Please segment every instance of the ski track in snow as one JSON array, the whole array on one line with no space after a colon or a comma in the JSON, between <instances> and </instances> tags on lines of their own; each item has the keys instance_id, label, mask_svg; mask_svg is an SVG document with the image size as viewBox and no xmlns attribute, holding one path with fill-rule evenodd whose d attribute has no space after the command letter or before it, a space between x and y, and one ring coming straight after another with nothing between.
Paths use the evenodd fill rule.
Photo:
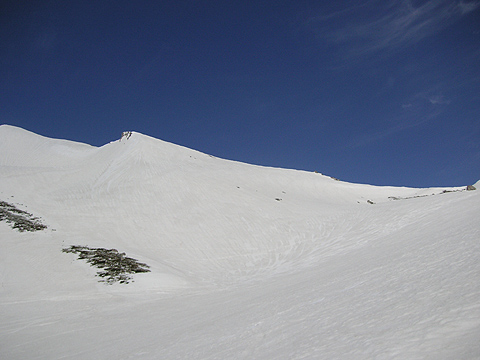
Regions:
<instances>
[{"instance_id":1,"label":"ski track in snow","mask_svg":"<svg viewBox=\"0 0 480 360\"><path fill-rule=\"evenodd\" d=\"M478 192L454 188L415 189L348 184L319 174L255 166L219 159L136 133L98 148L72 142L45 138L11 126L0 126L0 199L42 218L48 229L32 233L19 233L0 221L0 359L256 359L480 359L480 228L478 220L480 205ZM108 286L97 282L95 269L60 250L71 245L114 248L150 266L151 273L133 275L134 284Z\"/></svg>"}]
</instances>

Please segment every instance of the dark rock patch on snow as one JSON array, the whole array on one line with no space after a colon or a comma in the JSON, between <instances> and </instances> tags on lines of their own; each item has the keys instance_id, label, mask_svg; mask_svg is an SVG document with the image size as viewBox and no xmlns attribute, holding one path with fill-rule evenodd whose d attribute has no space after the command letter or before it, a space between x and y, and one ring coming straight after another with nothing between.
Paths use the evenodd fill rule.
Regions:
<instances>
[{"instance_id":1,"label":"dark rock patch on snow","mask_svg":"<svg viewBox=\"0 0 480 360\"><path fill-rule=\"evenodd\" d=\"M97 276L104 278L98 282L104 282L111 285L116 282L127 284L132 280L132 276L129 274L150 272L148 265L139 262L135 259L126 256L125 253L119 253L116 249L90 248L86 246L80 246L76 245L62 250L64 252L78 254L78 259L83 259L92 266L96 267L103 270L97 272Z\"/></svg>"},{"instance_id":2,"label":"dark rock patch on snow","mask_svg":"<svg viewBox=\"0 0 480 360\"><path fill-rule=\"evenodd\" d=\"M0 221L5 221L14 229L16 229L21 232L28 231L32 232L42 230L48 227L42 223L39 218L35 217L31 214L25 211L19 209L15 206L11 204L4 201L0 201Z\"/></svg>"}]
</instances>

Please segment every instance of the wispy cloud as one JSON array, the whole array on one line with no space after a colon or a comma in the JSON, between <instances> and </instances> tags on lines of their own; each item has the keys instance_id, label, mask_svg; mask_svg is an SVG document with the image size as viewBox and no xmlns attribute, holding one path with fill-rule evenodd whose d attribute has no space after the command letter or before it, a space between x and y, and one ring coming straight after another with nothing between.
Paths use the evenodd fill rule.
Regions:
<instances>
[{"instance_id":1,"label":"wispy cloud","mask_svg":"<svg viewBox=\"0 0 480 360\"><path fill-rule=\"evenodd\" d=\"M309 18L306 24L308 28L314 31L317 37L344 51L346 56L361 56L386 51L397 50L402 47L414 44L440 31L459 20L465 15L480 7L480 1L427 0L416 6L413 1L405 0L370 0L360 5L337 12Z\"/></svg>"},{"instance_id":2,"label":"wispy cloud","mask_svg":"<svg viewBox=\"0 0 480 360\"><path fill-rule=\"evenodd\" d=\"M459 8L462 14L465 14L471 12L475 10L480 6L480 2L479 1L475 1L467 2L460 1L460 2L458 5Z\"/></svg>"},{"instance_id":3,"label":"wispy cloud","mask_svg":"<svg viewBox=\"0 0 480 360\"><path fill-rule=\"evenodd\" d=\"M347 146L351 149L362 147L374 143L379 142L391 137L400 132L405 131L412 130L425 124L430 122L440 115L442 111L436 110L428 113L414 116L415 117L398 114L394 117L395 121L389 120L384 128L373 132L361 134Z\"/></svg>"},{"instance_id":4,"label":"wispy cloud","mask_svg":"<svg viewBox=\"0 0 480 360\"><path fill-rule=\"evenodd\" d=\"M444 113L446 106L450 104L450 100L440 93L439 89L433 88L419 92L408 98L406 102L399 106L399 110L392 110L388 117L382 121L383 125L379 124L379 130L368 132L361 134L353 141L349 144L349 148L356 148L360 147L384 140L393 136L398 133L405 131L416 131L415 129L428 123L433 122Z\"/></svg>"},{"instance_id":5,"label":"wispy cloud","mask_svg":"<svg viewBox=\"0 0 480 360\"><path fill-rule=\"evenodd\" d=\"M441 95L433 95L428 98L429 102L433 105L438 105L449 104L450 102L451 101L447 99Z\"/></svg>"},{"instance_id":6,"label":"wispy cloud","mask_svg":"<svg viewBox=\"0 0 480 360\"><path fill-rule=\"evenodd\" d=\"M419 104L421 103L425 104L429 104L432 106L449 105L452 101L444 95L442 90L440 86L438 86L416 93L413 97L414 101L415 101Z\"/></svg>"}]
</instances>

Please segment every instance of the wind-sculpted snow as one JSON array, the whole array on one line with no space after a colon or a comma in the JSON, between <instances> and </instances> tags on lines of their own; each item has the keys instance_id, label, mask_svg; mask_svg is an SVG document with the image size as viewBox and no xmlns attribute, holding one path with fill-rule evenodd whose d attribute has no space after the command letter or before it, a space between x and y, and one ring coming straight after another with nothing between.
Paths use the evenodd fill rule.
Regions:
<instances>
[{"instance_id":1,"label":"wind-sculpted snow","mask_svg":"<svg viewBox=\"0 0 480 360\"><path fill-rule=\"evenodd\" d=\"M30 212L50 226L45 231L18 233L0 221L0 318L0 358L91 358L288 359L299 358L324 359L416 359L471 359L480 354L480 258L479 191L464 191L466 187L417 189L349 184L317 173L255 166L217 158L133 132L99 148L61 140L48 139L10 126L0 126L0 197L27 205ZM135 282L125 285L102 286L96 282L94 268L61 252L73 244L88 244L89 249L119 249L149 267L150 272L135 274Z\"/></svg>"}]
</instances>

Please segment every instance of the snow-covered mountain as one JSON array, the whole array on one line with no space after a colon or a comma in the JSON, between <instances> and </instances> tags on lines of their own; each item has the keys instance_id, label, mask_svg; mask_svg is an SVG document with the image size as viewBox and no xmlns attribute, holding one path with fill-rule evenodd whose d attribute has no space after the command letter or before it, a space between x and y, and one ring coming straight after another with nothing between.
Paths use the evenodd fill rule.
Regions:
<instances>
[{"instance_id":1,"label":"snow-covered mountain","mask_svg":"<svg viewBox=\"0 0 480 360\"><path fill-rule=\"evenodd\" d=\"M0 359L127 358L149 359L480 359L480 250L480 191L466 191L466 187L417 189L350 184L316 173L256 166L220 159L137 133L126 133L118 140L98 148L69 141L46 138L13 126L1 125L0 130L0 199L4 215L0 225ZM149 272L133 273L129 284L98 282L97 269L66 250L74 244L92 249L114 249L149 266ZM13 227L16 217L26 216L48 227L37 231L19 231Z\"/></svg>"}]
</instances>

